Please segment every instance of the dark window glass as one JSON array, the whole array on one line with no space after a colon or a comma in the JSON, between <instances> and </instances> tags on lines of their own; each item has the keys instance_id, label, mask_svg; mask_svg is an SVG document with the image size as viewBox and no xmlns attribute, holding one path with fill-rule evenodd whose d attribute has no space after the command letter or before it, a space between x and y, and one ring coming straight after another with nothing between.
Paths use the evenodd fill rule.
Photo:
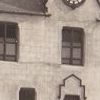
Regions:
<instances>
[{"instance_id":1,"label":"dark window glass","mask_svg":"<svg viewBox=\"0 0 100 100\"><path fill-rule=\"evenodd\" d=\"M16 61L17 59L17 49L18 41L17 43L18 39L17 41L17 35L18 35L17 33L18 29L18 25L16 23L12 23L2 22L0 24L0 60L11 61Z\"/></svg>"},{"instance_id":2,"label":"dark window glass","mask_svg":"<svg viewBox=\"0 0 100 100\"><path fill-rule=\"evenodd\" d=\"M4 42L3 41L5 35L4 24L0 24L0 42Z\"/></svg>"},{"instance_id":3,"label":"dark window glass","mask_svg":"<svg viewBox=\"0 0 100 100\"><path fill-rule=\"evenodd\" d=\"M70 27L63 27L62 34L62 64L66 64L77 65L83 65L83 46L84 34L84 30L82 28Z\"/></svg>"},{"instance_id":4,"label":"dark window glass","mask_svg":"<svg viewBox=\"0 0 100 100\"><path fill-rule=\"evenodd\" d=\"M16 23L15 25L13 24L8 24L7 27L7 39L16 39Z\"/></svg>"},{"instance_id":5,"label":"dark window glass","mask_svg":"<svg viewBox=\"0 0 100 100\"><path fill-rule=\"evenodd\" d=\"M63 41L68 42L70 42L71 36L70 32L71 34L71 30L67 29L69 30L63 29L62 32L67 34L62 34Z\"/></svg>"},{"instance_id":6,"label":"dark window glass","mask_svg":"<svg viewBox=\"0 0 100 100\"><path fill-rule=\"evenodd\" d=\"M65 95L64 100L80 100L80 96L76 95Z\"/></svg>"},{"instance_id":7,"label":"dark window glass","mask_svg":"<svg viewBox=\"0 0 100 100\"><path fill-rule=\"evenodd\" d=\"M35 100L36 92L35 94L35 89L33 88L21 88L19 94L19 100Z\"/></svg>"},{"instance_id":8,"label":"dark window glass","mask_svg":"<svg viewBox=\"0 0 100 100\"><path fill-rule=\"evenodd\" d=\"M0 55L3 55L4 53L4 47L3 43L0 43Z\"/></svg>"}]
</instances>

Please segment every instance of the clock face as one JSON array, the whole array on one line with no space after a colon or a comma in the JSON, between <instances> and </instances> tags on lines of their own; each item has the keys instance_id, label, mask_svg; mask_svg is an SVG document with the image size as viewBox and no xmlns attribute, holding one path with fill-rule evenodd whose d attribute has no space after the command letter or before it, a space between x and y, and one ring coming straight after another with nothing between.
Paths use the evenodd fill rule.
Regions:
<instances>
[{"instance_id":1,"label":"clock face","mask_svg":"<svg viewBox=\"0 0 100 100\"><path fill-rule=\"evenodd\" d=\"M74 9L79 6L85 2L85 0L63 0L63 1L65 4L73 9ZM100 1L100 0L99 0L99 1Z\"/></svg>"}]
</instances>

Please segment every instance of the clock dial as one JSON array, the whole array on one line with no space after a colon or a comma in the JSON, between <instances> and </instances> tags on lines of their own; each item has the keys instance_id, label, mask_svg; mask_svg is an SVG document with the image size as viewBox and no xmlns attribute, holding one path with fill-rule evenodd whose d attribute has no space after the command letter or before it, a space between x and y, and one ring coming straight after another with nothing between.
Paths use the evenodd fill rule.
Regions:
<instances>
[{"instance_id":1,"label":"clock dial","mask_svg":"<svg viewBox=\"0 0 100 100\"><path fill-rule=\"evenodd\" d=\"M85 0L63 0L63 1L65 4L73 9L74 9L79 6L85 2ZM99 1L100 1L100 0L99 0Z\"/></svg>"}]
</instances>

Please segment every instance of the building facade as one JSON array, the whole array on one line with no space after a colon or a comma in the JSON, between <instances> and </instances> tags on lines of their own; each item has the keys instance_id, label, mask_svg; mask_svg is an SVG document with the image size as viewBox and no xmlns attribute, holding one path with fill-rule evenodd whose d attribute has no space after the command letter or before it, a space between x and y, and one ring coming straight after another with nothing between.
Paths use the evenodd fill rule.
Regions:
<instances>
[{"instance_id":1,"label":"building facade","mask_svg":"<svg viewBox=\"0 0 100 100\"><path fill-rule=\"evenodd\" d=\"M32 0L28 1L28 3L24 0L17 2L14 0L1 0L0 3L0 60L0 100L22 100L26 98L25 92L30 98L32 93L34 95L28 100L91 100L100 99L100 94L99 96L100 88L100 56L100 32L100 10L99 1L93 0L83 0L79 0L79 6L77 1L73 1L69 2L68 0L51 0L45 1L46 6L43 6L41 2L34 4L32 4ZM32 6L36 4L36 7ZM31 91L30 93L27 91Z\"/></svg>"}]
</instances>

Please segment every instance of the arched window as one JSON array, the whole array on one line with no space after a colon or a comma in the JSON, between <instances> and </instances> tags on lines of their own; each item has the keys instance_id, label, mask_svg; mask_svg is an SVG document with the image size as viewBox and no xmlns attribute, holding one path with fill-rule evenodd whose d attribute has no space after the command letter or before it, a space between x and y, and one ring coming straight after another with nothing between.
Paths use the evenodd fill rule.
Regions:
<instances>
[{"instance_id":1,"label":"arched window","mask_svg":"<svg viewBox=\"0 0 100 100\"><path fill-rule=\"evenodd\" d=\"M85 85L82 85L82 80L75 75L73 74L70 75L63 79L63 83L59 85L59 94L58 99L61 100L86 100L85 91Z\"/></svg>"}]
</instances>

